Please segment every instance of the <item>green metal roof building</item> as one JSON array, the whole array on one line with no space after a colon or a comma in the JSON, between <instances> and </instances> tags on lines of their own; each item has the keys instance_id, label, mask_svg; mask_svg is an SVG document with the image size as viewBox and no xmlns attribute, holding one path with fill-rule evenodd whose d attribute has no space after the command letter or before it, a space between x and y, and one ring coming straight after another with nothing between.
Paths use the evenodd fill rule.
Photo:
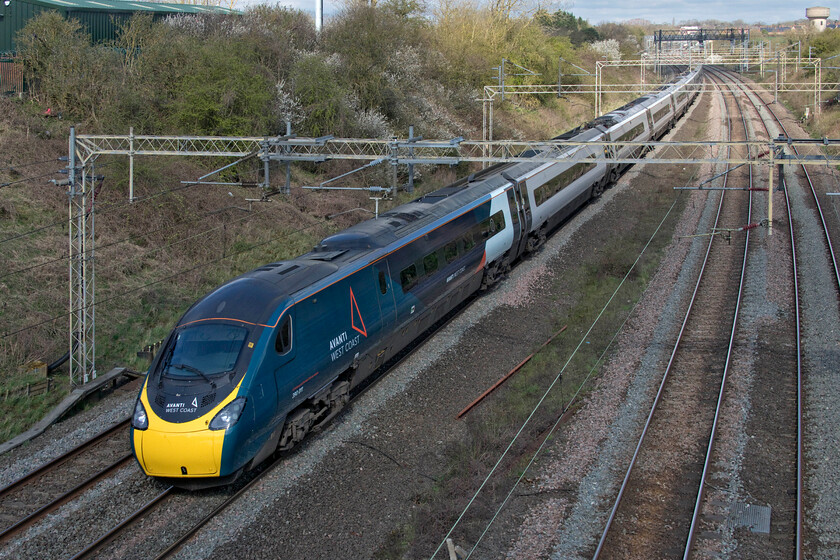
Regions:
<instances>
[{"instance_id":1,"label":"green metal roof building","mask_svg":"<svg viewBox=\"0 0 840 560\"><path fill-rule=\"evenodd\" d=\"M138 12L149 13L156 19L177 14L200 14L209 13L226 14L239 12L221 7L184 4L157 3L141 1L107 0L0 0L0 53L14 52L16 47L14 38L17 32L32 18L43 11L52 10L60 12L64 17L78 20L89 32L94 43L115 38L117 23Z\"/></svg>"}]
</instances>

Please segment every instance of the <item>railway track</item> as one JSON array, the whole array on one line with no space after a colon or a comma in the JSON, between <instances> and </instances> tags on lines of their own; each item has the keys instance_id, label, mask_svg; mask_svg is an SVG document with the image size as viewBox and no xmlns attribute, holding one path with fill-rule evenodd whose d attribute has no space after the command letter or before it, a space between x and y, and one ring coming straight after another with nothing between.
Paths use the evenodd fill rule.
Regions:
<instances>
[{"instance_id":1,"label":"railway track","mask_svg":"<svg viewBox=\"0 0 840 560\"><path fill-rule=\"evenodd\" d=\"M692 532L712 449L734 345L749 250L749 232L726 239L724 235L711 235L694 291L654 402L593 557L670 557L687 556L691 548ZM726 190L720 190L715 228L736 228L750 223L752 193L747 200L741 196L726 196ZM724 91L729 139L745 139L749 132L742 109L734 97L729 101ZM752 187L752 177L749 169L742 169L725 174L724 189L737 179Z\"/></svg>"},{"instance_id":2,"label":"railway track","mask_svg":"<svg viewBox=\"0 0 840 560\"><path fill-rule=\"evenodd\" d=\"M796 381L796 440L795 515L794 556L797 560L802 557L819 555L816 549L806 550L805 535L806 528L805 509L815 509L815 504L806 504L806 494L803 480L806 472L805 465L806 431L803 422L803 411L806 405L805 378L809 375L820 376L814 367L803 363L803 300L808 300L801 290L799 262L809 263L808 247L818 245L817 253L822 253L823 264L828 270L827 276L831 276L835 301L840 301L840 275L830 227L831 217L824 212L816 184L806 166L800 165L786 173L780 174L785 196L785 205L790 233L790 243L795 306ZM742 81L736 79L741 89L756 109L765 111L768 117L760 119L768 136L777 135L791 136L780 117L760 95L750 92ZM797 227L791 207L791 192L796 190L807 191L805 198L805 208L812 213L811 219L818 223L819 234L815 243L814 235L808 236L802 231L808 229L808 224L799 224L805 227ZM805 284L814 282L813 274L806 274L803 279ZM802 247L806 247L802 255L797 254L797 238ZM792 185L787 179L792 170ZM800 212L798 220L802 220L805 215ZM800 155L794 146L794 154ZM818 527L811 532L820 532ZM826 458L826 462L831 462L831 458ZM771 133L770 126L775 127Z\"/></svg>"},{"instance_id":3,"label":"railway track","mask_svg":"<svg viewBox=\"0 0 840 560\"><path fill-rule=\"evenodd\" d=\"M130 418L125 419L46 464L15 481L0 490L0 545L4 542L79 495L131 461L132 456L128 444L127 430Z\"/></svg>"},{"instance_id":4,"label":"railway track","mask_svg":"<svg viewBox=\"0 0 840 560\"><path fill-rule=\"evenodd\" d=\"M729 441L741 439L741 452L734 452L735 443L727 450L710 453L706 465L715 460L710 475L716 482L712 486L706 478L701 489L691 527L689 545L705 552L719 550L720 535L728 534L741 554L781 558L800 557L799 531L801 526L799 501L801 484L797 436L801 431L801 373L799 300L792 216L788 205L775 216L781 230L777 236L761 236L756 243L756 259L773 258L788 262L779 273L779 279L787 288L784 318L774 321L772 331L751 342L751 331L742 335L745 348L759 356L750 373L741 372L742 378L730 397L729 416L737 416L739 407L752 407L755 417L748 419L729 419L730 427ZM750 111L754 137L768 139L777 135L768 128L769 107L746 87L735 74L715 70L715 74L724 78ZM748 306L753 310L762 303L762 282L768 282L772 272L766 268L754 280L754 297ZM767 220L764 205L757 205L757 218ZM734 462L738 463L738 469L723 466ZM768 258L768 251L778 254Z\"/></svg>"},{"instance_id":5,"label":"railway track","mask_svg":"<svg viewBox=\"0 0 840 560\"><path fill-rule=\"evenodd\" d=\"M718 283L733 265L716 264L713 239L658 394L593 557L705 557L722 553L722 540L743 557L803 558L821 556L821 543L833 529L820 521L821 492L809 492L805 481L816 473L824 480L836 474L838 468L823 468L835 454L818 435L818 427L803 423L804 411L809 409L809 376L816 379L810 393L825 392L827 367L813 361L830 341L817 334L836 316L840 294L840 279L832 236L832 218L822 210L820 191L805 165L779 173L785 203L775 219L782 235L759 237L751 250L748 232L743 237L743 262L737 297L730 296L731 287ZM765 99L730 72L716 70L710 73L733 95L728 114L738 105L744 134L762 137L790 136L780 118ZM761 317L767 285L784 282L787 301L769 327L738 328L739 311L749 317ZM727 383L731 362L751 354L756 355L749 375L736 363L737 376ZM771 271L766 263L751 265L750 255L790 264L784 271ZM726 318L729 344L724 348L722 322L711 318L728 308L735 308ZM811 455L829 458L809 467L805 461L810 446L823 446ZM747 271L747 281L757 285L742 304L745 281L743 271ZM756 222L766 218L760 205L746 222ZM749 279L749 271L763 269L767 277ZM809 344L813 347L810 364L802 352ZM726 356L723 367L707 354ZM718 428L723 424L728 432L718 441ZM825 410L817 394L812 407ZM802 332L810 328L810 340ZM809 265L803 273L799 263ZM682 367L692 361L696 367Z\"/></svg>"}]
</instances>

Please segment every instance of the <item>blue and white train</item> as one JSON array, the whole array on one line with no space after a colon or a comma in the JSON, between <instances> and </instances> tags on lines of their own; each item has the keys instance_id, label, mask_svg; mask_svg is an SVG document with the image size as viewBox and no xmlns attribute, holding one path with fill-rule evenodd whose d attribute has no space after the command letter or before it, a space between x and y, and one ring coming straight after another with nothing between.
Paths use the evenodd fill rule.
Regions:
<instances>
[{"instance_id":1,"label":"blue and white train","mask_svg":"<svg viewBox=\"0 0 840 560\"><path fill-rule=\"evenodd\" d=\"M550 162L523 162L497 165L322 240L312 251L293 260L267 264L225 283L198 301L183 315L156 355L136 402L131 431L133 452L146 475L167 479L179 486L196 488L228 483L278 450L290 449L308 433L328 421L347 403L352 389L429 327L473 293L496 282L522 254L536 251L551 230L617 179L624 166L603 161L604 147L587 145L569 148ZM660 138L686 110L695 97L699 71L694 71L627 105L556 138L574 141L643 141ZM607 158L631 157L632 146L607 152ZM578 161L600 153L602 161Z\"/></svg>"}]
</instances>

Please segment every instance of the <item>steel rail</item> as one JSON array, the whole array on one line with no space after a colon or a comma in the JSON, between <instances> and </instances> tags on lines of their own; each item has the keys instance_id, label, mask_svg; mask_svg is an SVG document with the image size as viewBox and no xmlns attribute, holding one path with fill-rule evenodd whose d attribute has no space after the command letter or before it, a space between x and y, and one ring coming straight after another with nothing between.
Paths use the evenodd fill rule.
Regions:
<instances>
[{"instance_id":1,"label":"steel rail","mask_svg":"<svg viewBox=\"0 0 840 560\"><path fill-rule=\"evenodd\" d=\"M694 306L710 255L715 236L711 236L707 248L695 286L679 332L646 421L615 501L592 559L597 560L603 548L622 499L628 486L630 477L632 473L649 429L655 412L663 394L665 385L668 379ZM717 228L722 211L726 192L724 189L721 194L713 228ZM731 139L731 118L727 112L727 119L728 135ZM724 178L724 187L728 179L728 173ZM723 97L725 106L729 108L725 97Z\"/></svg>"},{"instance_id":2,"label":"steel rail","mask_svg":"<svg viewBox=\"0 0 840 560\"><path fill-rule=\"evenodd\" d=\"M833 266L838 289L840 291L840 272L832 243L830 234L818 196L814 187L814 184L806 167L800 163L801 166L809 185L811 193L817 209L824 232L826 242ZM775 119L786 136L788 135L783 123L776 113L765 103L766 108ZM790 146L796 156L800 156L795 146Z\"/></svg>"},{"instance_id":3,"label":"steel rail","mask_svg":"<svg viewBox=\"0 0 840 560\"><path fill-rule=\"evenodd\" d=\"M79 560L83 558L87 558L108 544L118 536L125 527L129 526L139 518L144 516L163 500L172 494L175 486L170 486L123 520L117 525L104 534L95 541L73 556L69 560Z\"/></svg>"},{"instance_id":4,"label":"steel rail","mask_svg":"<svg viewBox=\"0 0 840 560\"><path fill-rule=\"evenodd\" d=\"M50 472L65 462L80 454L87 449L99 443L121 429L127 427L131 417L127 417L116 424L91 438L42 466L30 472L6 486L0 489L0 498L5 497L9 493L21 487L26 483Z\"/></svg>"},{"instance_id":5,"label":"steel rail","mask_svg":"<svg viewBox=\"0 0 840 560\"><path fill-rule=\"evenodd\" d=\"M129 461L134 455L129 452L101 470L45 505L0 532L0 544L15 534L30 526L91 486L106 476L113 471L119 468Z\"/></svg>"},{"instance_id":6,"label":"steel rail","mask_svg":"<svg viewBox=\"0 0 840 560\"><path fill-rule=\"evenodd\" d=\"M800 560L802 556L802 524L803 466L802 405L802 373L800 303L794 232L794 225L790 205L790 201L784 176L782 176L786 204L789 220L795 299L796 321L797 384L797 418L796 487L796 524L795 547L795 560Z\"/></svg>"},{"instance_id":7,"label":"steel rail","mask_svg":"<svg viewBox=\"0 0 840 560\"><path fill-rule=\"evenodd\" d=\"M699 520L707 475L710 467L714 444L721 413L722 405L734 346L739 314L744 287L745 276L749 250L750 232L748 229L746 233L743 261L740 275L738 291L725 364L722 376L713 422L697 495L684 551L683 560L688 560L694 541ZM742 124L744 128L745 137L749 137L749 131L744 110L736 96L733 100L741 115ZM752 191L749 196L747 223L751 223L752 213ZM753 187L753 178L752 167L749 167L749 187Z\"/></svg>"}]
</instances>

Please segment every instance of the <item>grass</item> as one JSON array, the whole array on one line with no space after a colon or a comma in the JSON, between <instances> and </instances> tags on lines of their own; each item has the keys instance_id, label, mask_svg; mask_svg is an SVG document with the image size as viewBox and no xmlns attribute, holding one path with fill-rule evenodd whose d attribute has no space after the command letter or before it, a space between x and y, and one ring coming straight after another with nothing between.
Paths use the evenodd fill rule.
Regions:
<instances>
[{"instance_id":1,"label":"grass","mask_svg":"<svg viewBox=\"0 0 840 560\"><path fill-rule=\"evenodd\" d=\"M247 204L244 198L256 198L254 190L204 187L181 188L180 181L193 179L220 164L216 161L138 158L135 164L135 195L147 199L127 205L128 165L123 159L102 157L96 167L107 176L97 199L96 236L96 315L97 371L102 373L120 365L144 372L149 363L136 355L144 346L163 340L179 317L196 299L227 280L267 262L291 258L309 251L320 239L371 216L357 211L328 220L324 217L354 207L373 208L366 192L318 193L296 189L289 196L275 196L271 202ZM0 394L25 386L28 380L18 372L21 365L35 359L51 361L65 353L69 345L68 324L67 198L63 188L38 181L2 189L0 193L0 241L25 233L21 238L0 243L0 356ZM8 439L27 429L72 388L65 365L57 375L58 389L46 397L0 401L0 440ZM4 133L0 147L9 141L29 161L65 155L66 140L48 143L21 130L36 125L15 113L15 105L0 103L0 124ZM421 176L413 193L400 192L380 206L383 211L452 182L459 176L453 169L418 166ZM357 166L351 162L334 162L331 166L293 168L293 185L313 184ZM357 186L390 182L390 169L359 173ZM14 179L9 170L0 167L0 182ZM43 326L27 328L44 320Z\"/></svg>"}]
</instances>

